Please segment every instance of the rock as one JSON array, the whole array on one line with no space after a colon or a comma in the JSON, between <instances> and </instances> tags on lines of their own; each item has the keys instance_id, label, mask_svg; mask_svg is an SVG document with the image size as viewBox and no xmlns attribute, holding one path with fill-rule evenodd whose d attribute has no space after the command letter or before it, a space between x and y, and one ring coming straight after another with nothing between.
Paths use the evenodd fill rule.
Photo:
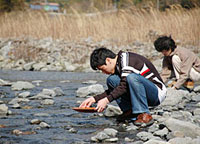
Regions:
<instances>
[{"instance_id":1,"label":"rock","mask_svg":"<svg viewBox=\"0 0 200 144\"><path fill-rule=\"evenodd\" d=\"M110 117L117 116L121 114L122 114L122 113L121 109L117 106L114 106L109 104L109 106L108 104L104 114L106 117Z\"/></svg>"},{"instance_id":2,"label":"rock","mask_svg":"<svg viewBox=\"0 0 200 144\"><path fill-rule=\"evenodd\" d=\"M194 88L194 92L200 92L200 85L199 85L195 87Z\"/></svg>"},{"instance_id":3,"label":"rock","mask_svg":"<svg viewBox=\"0 0 200 144\"><path fill-rule=\"evenodd\" d=\"M54 103L54 101L50 99L46 99L42 101L41 100L41 104L46 105L53 105Z\"/></svg>"},{"instance_id":4,"label":"rock","mask_svg":"<svg viewBox=\"0 0 200 144\"><path fill-rule=\"evenodd\" d=\"M115 138L110 138L103 140L106 142L117 142L119 140L116 136Z\"/></svg>"},{"instance_id":5,"label":"rock","mask_svg":"<svg viewBox=\"0 0 200 144\"><path fill-rule=\"evenodd\" d=\"M23 132L19 130L16 129L12 131L13 134L18 135L27 135L36 134L36 132L32 131L27 131Z\"/></svg>"},{"instance_id":6,"label":"rock","mask_svg":"<svg viewBox=\"0 0 200 144\"><path fill-rule=\"evenodd\" d=\"M32 61L34 62L25 63L23 66L23 68L25 71L29 71L33 69L33 65L37 62Z\"/></svg>"},{"instance_id":7,"label":"rock","mask_svg":"<svg viewBox=\"0 0 200 144\"><path fill-rule=\"evenodd\" d=\"M111 138L104 132L99 132L97 135L91 138L92 141L102 141L106 139Z\"/></svg>"},{"instance_id":8,"label":"rock","mask_svg":"<svg viewBox=\"0 0 200 144\"><path fill-rule=\"evenodd\" d=\"M144 141L150 140L150 139L154 138L153 134L148 132L143 131L136 134L136 136L140 139Z\"/></svg>"},{"instance_id":9,"label":"rock","mask_svg":"<svg viewBox=\"0 0 200 144\"><path fill-rule=\"evenodd\" d=\"M29 122L32 124L40 124L42 122L38 119L34 119Z\"/></svg>"},{"instance_id":10,"label":"rock","mask_svg":"<svg viewBox=\"0 0 200 144\"><path fill-rule=\"evenodd\" d=\"M171 143L159 140L151 139L153 140L149 140L143 144L173 144Z\"/></svg>"},{"instance_id":11,"label":"rock","mask_svg":"<svg viewBox=\"0 0 200 144\"><path fill-rule=\"evenodd\" d=\"M38 125L42 128L49 128L52 127L48 124L44 122L42 122Z\"/></svg>"},{"instance_id":12,"label":"rock","mask_svg":"<svg viewBox=\"0 0 200 144\"><path fill-rule=\"evenodd\" d=\"M45 95L41 93L38 94L29 98L30 100L39 99L37 100L46 99L52 99L52 97L48 95Z\"/></svg>"},{"instance_id":13,"label":"rock","mask_svg":"<svg viewBox=\"0 0 200 144\"><path fill-rule=\"evenodd\" d=\"M21 106L17 103L15 103L12 107L12 108L17 109L19 109Z\"/></svg>"},{"instance_id":14,"label":"rock","mask_svg":"<svg viewBox=\"0 0 200 144\"><path fill-rule=\"evenodd\" d=\"M57 88L53 88L53 89L56 94L56 96L63 96L64 94L64 93L60 87L55 87Z\"/></svg>"},{"instance_id":15,"label":"rock","mask_svg":"<svg viewBox=\"0 0 200 144\"><path fill-rule=\"evenodd\" d=\"M10 82L0 79L0 86L11 86L12 84Z\"/></svg>"},{"instance_id":16,"label":"rock","mask_svg":"<svg viewBox=\"0 0 200 144\"><path fill-rule=\"evenodd\" d=\"M200 115L200 108L197 108L193 110L193 114L196 115Z\"/></svg>"},{"instance_id":17,"label":"rock","mask_svg":"<svg viewBox=\"0 0 200 144\"><path fill-rule=\"evenodd\" d=\"M135 131L139 129L139 128L132 123L130 123L129 126L126 127L126 131Z\"/></svg>"},{"instance_id":18,"label":"rock","mask_svg":"<svg viewBox=\"0 0 200 144\"><path fill-rule=\"evenodd\" d=\"M188 137L183 138L177 137L176 138L170 139L168 142L171 144L194 144L192 142L192 138Z\"/></svg>"},{"instance_id":19,"label":"rock","mask_svg":"<svg viewBox=\"0 0 200 144\"><path fill-rule=\"evenodd\" d=\"M92 85L84 87L79 88L76 92L77 96L78 97L82 97L91 96L103 93L104 91L104 89L102 85L98 84L93 84L95 85Z\"/></svg>"},{"instance_id":20,"label":"rock","mask_svg":"<svg viewBox=\"0 0 200 144\"><path fill-rule=\"evenodd\" d=\"M69 131L69 132L73 133L77 133L79 131L74 128L70 128Z\"/></svg>"},{"instance_id":21,"label":"rock","mask_svg":"<svg viewBox=\"0 0 200 144\"><path fill-rule=\"evenodd\" d=\"M68 72L72 72L76 70L78 68L76 66L71 64L71 63L65 61L64 64L64 70Z\"/></svg>"},{"instance_id":22,"label":"rock","mask_svg":"<svg viewBox=\"0 0 200 144\"><path fill-rule=\"evenodd\" d=\"M56 95L55 91L51 89L45 89L47 88L43 89L41 93L39 94L47 95L53 97L57 96Z\"/></svg>"},{"instance_id":23,"label":"rock","mask_svg":"<svg viewBox=\"0 0 200 144\"><path fill-rule=\"evenodd\" d=\"M13 105L17 103L24 102L29 102L29 99L23 98L17 98L17 97L13 99L7 104L13 104Z\"/></svg>"},{"instance_id":24,"label":"rock","mask_svg":"<svg viewBox=\"0 0 200 144\"><path fill-rule=\"evenodd\" d=\"M38 63L36 63L32 65L33 69L36 71L38 71L45 67L46 67L46 63L42 62Z\"/></svg>"},{"instance_id":25,"label":"rock","mask_svg":"<svg viewBox=\"0 0 200 144\"><path fill-rule=\"evenodd\" d=\"M164 137L165 136L169 133L168 129L166 127L161 130L155 131L153 134L156 136Z\"/></svg>"},{"instance_id":26,"label":"rock","mask_svg":"<svg viewBox=\"0 0 200 144\"><path fill-rule=\"evenodd\" d=\"M26 91L27 92L23 92L19 94L18 95L19 98L25 98L29 96L30 96L30 92Z\"/></svg>"},{"instance_id":27,"label":"rock","mask_svg":"<svg viewBox=\"0 0 200 144\"><path fill-rule=\"evenodd\" d=\"M188 91L180 90L176 90L169 88L167 90L167 96L165 100L161 103L161 106L174 106L181 102L182 98L189 93Z\"/></svg>"},{"instance_id":28,"label":"rock","mask_svg":"<svg viewBox=\"0 0 200 144\"><path fill-rule=\"evenodd\" d=\"M133 142L135 140L133 139L128 138L130 137L125 137L124 140L126 142Z\"/></svg>"},{"instance_id":29,"label":"rock","mask_svg":"<svg viewBox=\"0 0 200 144\"><path fill-rule=\"evenodd\" d=\"M14 90L22 90L31 89L35 87L34 85L28 82L19 81L14 83L13 83L11 87L13 91Z\"/></svg>"},{"instance_id":30,"label":"rock","mask_svg":"<svg viewBox=\"0 0 200 144\"><path fill-rule=\"evenodd\" d=\"M7 114L8 112L8 107L4 104L0 104L0 116L3 116Z\"/></svg>"},{"instance_id":31,"label":"rock","mask_svg":"<svg viewBox=\"0 0 200 144\"><path fill-rule=\"evenodd\" d=\"M104 132L108 135L112 137L115 137L117 135L118 131L112 128L107 128L103 130L105 131Z\"/></svg>"},{"instance_id":32,"label":"rock","mask_svg":"<svg viewBox=\"0 0 200 144\"><path fill-rule=\"evenodd\" d=\"M166 120L165 123L165 124L169 130L173 132L174 131L179 131L183 132L186 137L196 138L194 137L200 136L200 127L199 127L196 125L190 122L178 120L173 118L170 118Z\"/></svg>"}]
</instances>

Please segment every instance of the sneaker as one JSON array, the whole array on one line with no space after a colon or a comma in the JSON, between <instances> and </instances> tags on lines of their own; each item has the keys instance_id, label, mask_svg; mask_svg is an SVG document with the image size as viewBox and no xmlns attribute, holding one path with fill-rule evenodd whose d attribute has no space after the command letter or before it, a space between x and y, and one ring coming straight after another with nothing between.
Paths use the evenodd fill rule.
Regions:
<instances>
[{"instance_id":1,"label":"sneaker","mask_svg":"<svg viewBox=\"0 0 200 144\"><path fill-rule=\"evenodd\" d=\"M127 110L129 111L123 112L124 113L120 115L115 119L119 122L125 122L125 120L131 120L133 118L138 117L136 115L132 113L132 110Z\"/></svg>"},{"instance_id":2,"label":"sneaker","mask_svg":"<svg viewBox=\"0 0 200 144\"><path fill-rule=\"evenodd\" d=\"M152 124L153 124L154 121L151 115L147 113L141 113L143 114L139 114L136 121L134 121L134 124L137 126L148 126Z\"/></svg>"},{"instance_id":3,"label":"sneaker","mask_svg":"<svg viewBox=\"0 0 200 144\"><path fill-rule=\"evenodd\" d=\"M190 79L189 79L184 83L184 87L191 90L192 89L194 88L194 81L193 81Z\"/></svg>"}]
</instances>

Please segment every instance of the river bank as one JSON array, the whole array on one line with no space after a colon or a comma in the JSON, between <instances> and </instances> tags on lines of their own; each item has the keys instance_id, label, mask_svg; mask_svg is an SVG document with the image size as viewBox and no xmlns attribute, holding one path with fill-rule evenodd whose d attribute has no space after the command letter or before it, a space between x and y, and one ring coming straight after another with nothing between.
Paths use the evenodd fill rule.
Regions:
<instances>
[{"instance_id":1,"label":"river bank","mask_svg":"<svg viewBox=\"0 0 200 144\"><path fill-rule=\"evenodd\" d=\"M0 69L14 70L33 71L56 71L79 72L91 72L89 61L90 54L95 48L101 46L106 47L112 50L116 53L120 50L127 51L131 51L142 55L148 58L154 63L159 71L161 67L161 63L162 55L156 51L154 47L152 42L145 42L135 41L127 45L123 45L119 46L115 44L108 41L95 42L90 36L89 38L80 40L79 42L70 42L63 40L54 40L51 38L40 39L26 38L20 38L16 39L12 38L6 39L0 38ZM193 51L200 56L200 52L197 46L186 45L185 47ZM181 42L177 40L177 44ZM156 36L156 34L153 35Z\"/></svg>"}]
</instances>

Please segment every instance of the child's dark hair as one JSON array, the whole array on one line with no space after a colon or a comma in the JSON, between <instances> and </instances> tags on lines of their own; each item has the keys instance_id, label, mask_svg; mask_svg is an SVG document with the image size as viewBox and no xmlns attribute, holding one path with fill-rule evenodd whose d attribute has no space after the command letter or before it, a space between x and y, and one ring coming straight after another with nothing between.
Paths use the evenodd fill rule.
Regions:
<instances>
[{"instance_id":1,"label":"child's dark hair","mask_svg":"<svg viewBox=\"0 0 200 144\"><path fill-rule=\"evenodd\" d=\"M100 48L95 49L92 53L90 57L90 65L93 70L97 70L98 68L98 66L102 66L102 65L106 64L106 58L115 58L116 56L117 55L110 50L104 47L100 47Z\"/></svg>"},{"instance_id":2,"label":"child's dark hair","mask_svg":"<svg viewBox=\"0 0 200 144\"><path fill-rule=\"evenodd\" d=\"M162 52L163 50L167 50L167 52L170 48L173 52L176 47L175 41L170 37L172 36L166 37L168 36L162 36L160 37L156 40L155 40L154 44L155 48L158 52Z\"/></svg>"}]
</instances>

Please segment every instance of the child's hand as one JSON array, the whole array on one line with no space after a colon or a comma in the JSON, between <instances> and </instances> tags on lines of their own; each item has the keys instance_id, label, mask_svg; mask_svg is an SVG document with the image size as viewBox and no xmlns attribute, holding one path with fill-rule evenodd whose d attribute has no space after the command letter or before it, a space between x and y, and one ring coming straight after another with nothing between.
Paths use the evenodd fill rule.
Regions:
<instances>
[{"instance_id":1,"label":"child's hand","mask_svg":"<svg viewBox=\"0 0 200 144\"><path fill-rule=\"evenodd\" d=\"M94 103L96 102L94 98L95 97L91 97L89 98L88 98L82 102L80 106L78 107L84 107L82 108L89 107Z\"/></svg>"},{"instance_id":2,"label":"child's hand","mask_svg":"<svg viewBox=\"0 0 200 144\"><path fill-rule=\"evenodd\" d=\"M98 101L97 106L96 108L98 112L103 112L109 102L107 98L106 97Z\"/></svg>"}]
</instances>

